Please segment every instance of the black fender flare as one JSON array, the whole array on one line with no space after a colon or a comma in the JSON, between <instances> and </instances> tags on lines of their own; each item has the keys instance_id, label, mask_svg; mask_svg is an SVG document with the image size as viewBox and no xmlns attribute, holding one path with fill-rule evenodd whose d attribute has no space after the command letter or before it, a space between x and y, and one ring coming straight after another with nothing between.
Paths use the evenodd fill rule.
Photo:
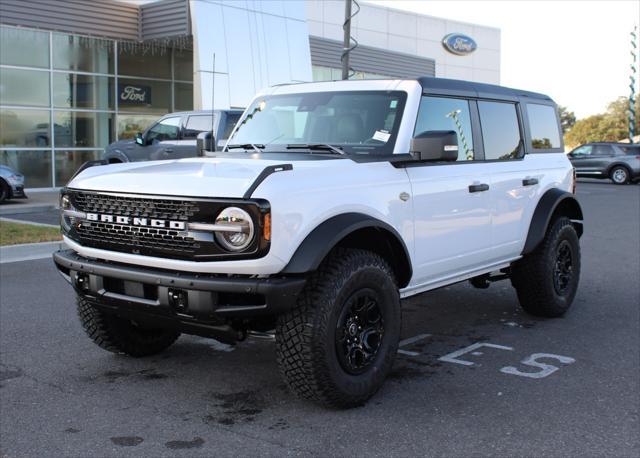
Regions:
<instances>
[{"instance_id":1,"label":"black fender flare","mask_svg":"<svg viewBox=\"0 0 640 458\"><path fill-rule=\"evenodd\" d=\"M335 246L351 234L362 229L373 229L381 232L387 237L392 236L391 242L395 248L394 255L402 264L401 273L397 272L399 287L405 287L412 275L411 259L405 243L400 234L390 225L378 219L365 214L357 213L345 213L327 219L310 232L298 247L290 260L281 273L286 274L302 274L317 270L323 260Z\"/></svg>"},{"instance_id":2,"label":"black fender flare","mask_svg":"<svg viewBox=\"0 0 640 458\"><path fill-rule=\"evenodd\" d=\"M583 232L583 215L582 210L574 194L557 188L552 188L545 192L540 199L534 212L532 217L522 255L530 253L536 249L542 241L554 216L559 213L570 218L576 228L579 238Z\"/></svg>"}]
</instances>

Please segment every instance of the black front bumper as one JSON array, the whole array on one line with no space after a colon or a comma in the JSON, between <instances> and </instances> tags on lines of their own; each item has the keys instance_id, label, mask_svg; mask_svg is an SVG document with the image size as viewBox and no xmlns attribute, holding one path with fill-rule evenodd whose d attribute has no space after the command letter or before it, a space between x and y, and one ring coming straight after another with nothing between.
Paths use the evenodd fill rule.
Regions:
<instances>
[{"instance_id":1,"label":"black front bumper","mask_svg":"<svg viewBox=\"0 0 640 458\"><path fill-rule=\"evenodd\" d=\"M301 277L284 277L252 278L178 272L147 268L82 257L72 250L61 250L53 254L54 261L62 276L72 284L78 294L95 302L100 306L122 314L145 318L155 318L167 324L202 325L215 325L228 320L281 314L294 307L298 296L306 281Z\"/></svg>"}]
</instances>

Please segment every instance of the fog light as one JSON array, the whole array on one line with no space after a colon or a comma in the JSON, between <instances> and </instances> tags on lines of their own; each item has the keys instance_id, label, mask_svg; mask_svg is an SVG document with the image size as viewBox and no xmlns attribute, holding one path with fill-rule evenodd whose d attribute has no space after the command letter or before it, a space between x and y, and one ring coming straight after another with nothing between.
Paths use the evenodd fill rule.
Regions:
<instances>
[{"instance_id":1,"label":"fog light","mask_svg":"<svg viewBox=\"0 0 640 458\"><path fill-rule=\"evenodd\" d=\"M169 297L169 303L172 308L179 312L183 312L187 310L188 306L188 294L186 291L178 289L169 289L168 293Z\"/></svg>"}]
</instances>

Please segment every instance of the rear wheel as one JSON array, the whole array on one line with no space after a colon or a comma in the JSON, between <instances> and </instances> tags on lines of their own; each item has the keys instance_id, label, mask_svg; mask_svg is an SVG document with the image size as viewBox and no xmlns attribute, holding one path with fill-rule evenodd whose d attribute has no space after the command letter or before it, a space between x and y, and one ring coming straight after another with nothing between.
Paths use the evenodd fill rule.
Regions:
<instances>
[{"instance_id":1,"label":"rear wheel","mask_svg":"<svg viewBox=\"0 0 640 458\"><path fill-rule=\"evenodd\" d=\"M279 317L276 332L277 357L281 372L290 388L301 397L328 406L343 408L361 405L380 388L393 364L399 340L401 316L398 290L391 268L380 256L364 250L340 249L333 252L310 278L299 299L297 308Z\"/></svg>"},{"instance_id":2,"label":"rear wheel","mask_svg":"<svg viewBox=\"0 0 640 458\"><path fill-rule=\"evenodd\" d=\"M557 317L563 315L568 310L572 303L576 293L579 280L581 263L579 241L577 233L571 221L565 217L561 217L553 221L544 239L538 248L514 264L511 279L521 305L527 312L533 315L547 317Z\"/></svg>"},{"instance_id":3,"label":"rear wheel","mask_svg":"<svg viewBox=\"0 0 640 458\"><path fill-rule=\"evenodd\" d=\"M627 168L623 166L616 166L611 170L610 174L610 178L614 183L619 185L628 184L630 180L630 176L629 172Z\"/></svg>"},{"instance_id":4,"label":"rear wheel","mask_svg":"<svg viewBox=\"0 0 640 458\"><path fill-rule=\"evenodd\" d=\"M105 313L96 308L94 304L78 295L77 302L77 311L82 325L86 333L97 345L106 350L115 353L122 353L136 357L150 356L162 352L176 341L180 334L174 331L163 329L153 329L142 327L130 320L125 319L113 314Z\"/></svg>"}]
</instances>

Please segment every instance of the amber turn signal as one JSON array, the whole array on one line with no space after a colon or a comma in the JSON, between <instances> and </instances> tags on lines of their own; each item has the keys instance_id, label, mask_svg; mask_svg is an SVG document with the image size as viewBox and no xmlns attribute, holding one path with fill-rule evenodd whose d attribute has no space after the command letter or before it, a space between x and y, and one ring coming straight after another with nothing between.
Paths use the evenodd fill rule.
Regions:
<instances>
[{"instance_id":1,"label":"amber turn signal","mask_svg":"<svg viewBox=\"0 0 640 458\"><path fill-rule=\"evenodd\" d=\"M263 236L265 240L269 241L271 237L271 214L267 213L264 218L264 221Z\"/></svg>"}]
</instances>

